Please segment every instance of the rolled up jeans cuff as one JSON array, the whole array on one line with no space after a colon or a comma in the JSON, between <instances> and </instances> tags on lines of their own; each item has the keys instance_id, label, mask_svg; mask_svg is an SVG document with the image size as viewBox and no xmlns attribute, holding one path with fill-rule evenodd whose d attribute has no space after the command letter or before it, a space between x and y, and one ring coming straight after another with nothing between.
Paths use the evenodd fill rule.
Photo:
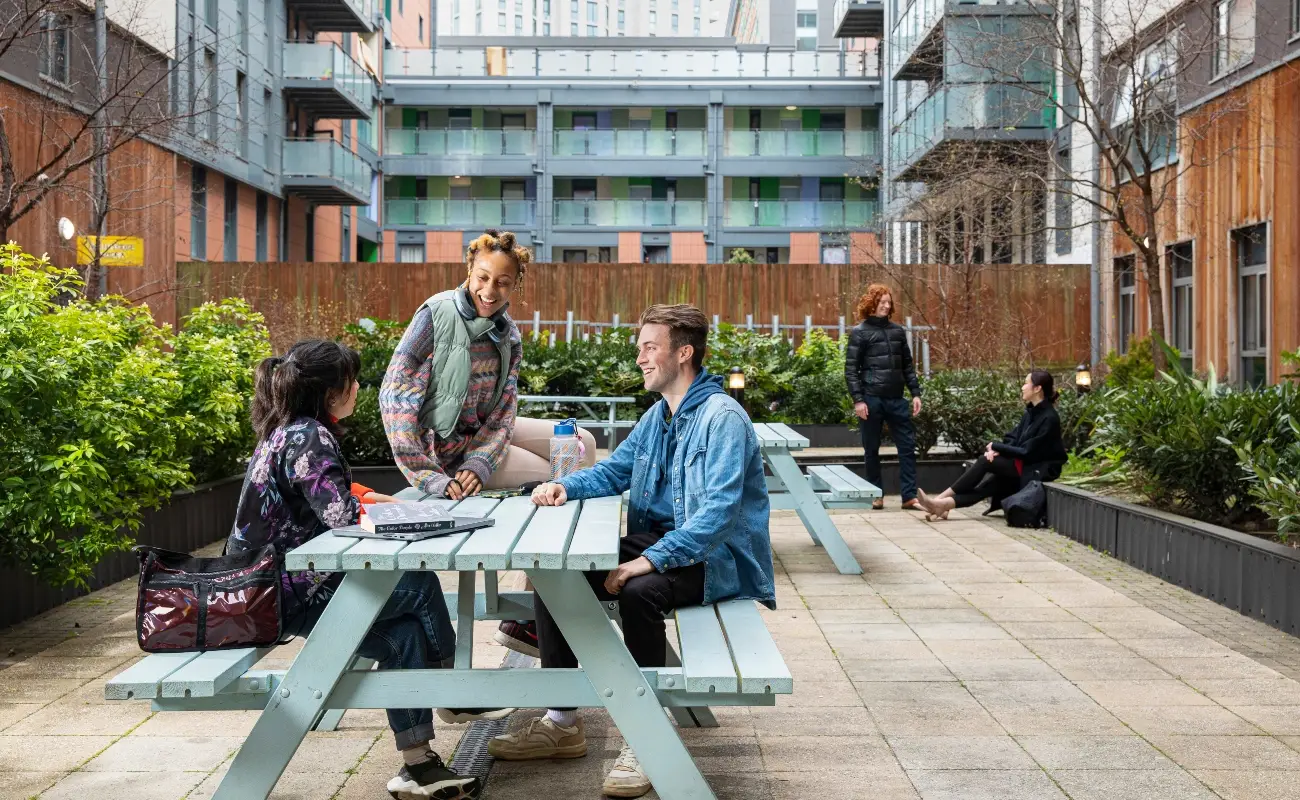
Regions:
<instances>
[{"instance_id":1,"label":"rolled up jeans cuff","mask_svg":"<svg viewBox=\"0 0 1300 800\"><path fill-rule=\"evenodd\" d=\"M400 751L411 748L421 743L432 741L434 737L434 725L430 722L418 724L406 730L394 732L396 748Z\"/></svg>"}]
</instances>

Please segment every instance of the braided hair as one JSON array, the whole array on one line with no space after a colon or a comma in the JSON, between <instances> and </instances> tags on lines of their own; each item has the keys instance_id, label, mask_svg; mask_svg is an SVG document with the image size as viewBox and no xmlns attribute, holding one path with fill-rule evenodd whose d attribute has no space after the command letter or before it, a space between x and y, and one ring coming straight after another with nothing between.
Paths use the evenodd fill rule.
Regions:
<instances>
[{"instance_id":1,"label":"braided hair","mask_svg":"<svg viewBox=\"0 0 1300 800\"><path fill-rule=\"evenodd\" d=\"M498 252L507 255L514 263L517 269L518 284L522 285L528 265L533 260L533 253L527 248L518 244L514 233L507 231L499 231L495 229L487 229L484 233L473 240L468 247L466 253L467 271L472 270L476 258L482 253Z\"/></svg>"}]
</instances>

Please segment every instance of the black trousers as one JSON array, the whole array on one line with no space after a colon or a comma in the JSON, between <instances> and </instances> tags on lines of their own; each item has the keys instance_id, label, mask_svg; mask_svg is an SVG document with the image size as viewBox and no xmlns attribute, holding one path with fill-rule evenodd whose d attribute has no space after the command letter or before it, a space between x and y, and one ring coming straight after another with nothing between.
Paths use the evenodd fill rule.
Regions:
<instances>
[{"instance_id":1,"label":"black trousers","mask_svg":"<svg viewBox=\"0 0 1300 800\"><path fill-rule=\"evenodd\" d=\"M991 463L981 454L963 474L951 486L957 508L969 507L996 494L1007 496L1018 490L1020 477L1013 458L998 454Z\"/></svg>"},{"instance_id":2,"label":"black trousers","mask_svg":"<svg viewBox=\"0 0 1300 800\"><path fill-rule=\"evenodd\" d=\"M660 573L656 571L629 579L618 596L610 594L603 586L609 571L592 571L585 574L598 599L605 601L618 600L625 642L638 667L666 667L666 616L676 608L704 604L705 565L701 563ZM555 621L538 595L533 602L542 668L577 668L579 663ZM620 542L620 564L634 560L663 536L661 532L626 535Z\"/></svg>"}]
</instances>

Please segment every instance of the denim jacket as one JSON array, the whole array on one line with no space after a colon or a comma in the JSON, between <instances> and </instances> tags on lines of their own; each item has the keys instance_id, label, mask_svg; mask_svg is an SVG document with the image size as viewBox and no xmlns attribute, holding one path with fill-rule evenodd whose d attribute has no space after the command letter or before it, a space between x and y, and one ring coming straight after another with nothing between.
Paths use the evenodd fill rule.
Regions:
<instances>
[{"instance_id":1,"label":"denim jacket","mask_svg":"<svg viewBox=\"0 0 1300 800\"><path fill-rule=\"evenodd\" d=\"M749 598L775 609L774 573L769 533L770 508L759 443L745 410L726 394L715 394L694 410L679 415L679 439L670 469L674 501L675 528L642 554L661 572L705 561L706 568L704 599L705 604L732 598ZM646 531L653 470L650 453L658 451L652 438L662 435L663 399L649 410L607 460L560 480L569 498L575 500L629 493L628 533Z\"/></svg>"}]
</instances>

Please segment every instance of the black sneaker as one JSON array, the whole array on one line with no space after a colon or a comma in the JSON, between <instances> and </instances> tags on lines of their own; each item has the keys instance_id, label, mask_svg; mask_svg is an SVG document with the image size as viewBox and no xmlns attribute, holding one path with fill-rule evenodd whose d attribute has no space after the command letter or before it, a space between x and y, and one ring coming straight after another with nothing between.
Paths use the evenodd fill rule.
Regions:
<instances>
[{"instance_id":1,"label":"black sneaker","mask_svg":"<svg viewBox=\"0 0 1300 800\"><path fill-rule=\"evenodd\" d=\"M436 710L439 719L448 724L463 724L478 720L496 720L503 719L514 712L516 708L490 709L440 709Z\"/></svg>"},{"instance_id":2,"label":"black sneaker","mask_svg":"<svg viewBox=\"0 0 1300 800\"><path fill-rule=\"evenodd\" d=\"M513 651L536 658L540 658L535 622L504 621L499 626L498 630L494 636L494 641Z\"/></svg>"},{"instance_id":3,"label":"black sneaker","mask_svg":"<svg viewBox=\"0 0 1300 800\"><path fill-rule=\"evenodd\" d=\"M389 795L396 800L476 800L480 795L482 787L478 777L463 777L448 768L437 754L430 752L430 760L416 765L404 765L396 776L387 783Z\"/></svg>"}]
</instances>

